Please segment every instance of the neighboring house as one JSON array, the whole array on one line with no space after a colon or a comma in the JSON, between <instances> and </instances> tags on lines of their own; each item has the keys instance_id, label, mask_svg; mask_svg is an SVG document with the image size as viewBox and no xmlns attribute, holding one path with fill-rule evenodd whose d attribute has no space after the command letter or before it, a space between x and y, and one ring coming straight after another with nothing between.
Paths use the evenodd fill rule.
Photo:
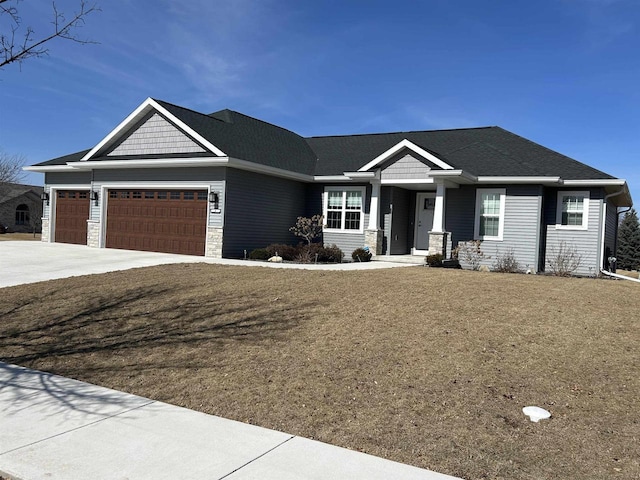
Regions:
<instances>
[{"instance_id":1,"label":"neighboring house","mask_svg":"<svg viewBox=\"0 0 640 480\"><path fill-rule=\"evenodd\" d=\"M335 244L347 253L366 244L377 255L443 253L447 258L458 243L478 238L489 257L512 250L519 263L534 271L544 271L549 257L563 242L578 249L583 258L578 274L595 274L615 250L618 208L632 203L625 179L621 180L497 127L304 138L293 132L227 109L208 115L149 98L93 148L34 165L26 170L45 173L45 188L49 198L44 208L42 241L81 243L91 246L184 253L216 257L243 258L244 252L273 243L291 243L296 241L289 231L297 217L323 213L326 223L323 234L324 244Z\"/></svg>"},{"instance_id":2,"label":"neighboring house","mask_svg":"<svg viewBox=\"0 0 640 480\"><path fill-rule=\"evenodd\" d=\"M10 183L3 183L0 183L0 225L6 228L8 232L41 232L40 224L43 213L41 195L43 191L43 187Z\"/></svg>"}]
</instances>

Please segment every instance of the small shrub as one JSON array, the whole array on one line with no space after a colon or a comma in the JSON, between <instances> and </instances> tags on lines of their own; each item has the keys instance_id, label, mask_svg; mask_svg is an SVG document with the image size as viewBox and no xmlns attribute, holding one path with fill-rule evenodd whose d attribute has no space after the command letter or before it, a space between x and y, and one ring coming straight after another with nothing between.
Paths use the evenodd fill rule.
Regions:
<instances>
[{"instance_id":1,"label":"small shrub","mask_svg":"<svg viewBox=\"0 0 640 480\"><path fill-rule=\"evenodd\" d=\"M273 244L266 247L266 249L269 253L271 257L277 254L282 257L283 261L294 261L299 253L299 247L289 245L281 244Z\"/></svg>"},{"instance_id":2,"label":"small shrub","mask_svg":"<svg viewBox=\"0 0 640 480\"><path fill-rule=\"evenodd\" d=\"M510 248L502 255L498 250L496 253L496 258L492 266L492 270L495 272L508 273L523 273L524 270L520 267L519 263L515 257L514 248Z\"/></svg>"},{"instance_id":3,"label":"small shrub","mask_svg":"<svg viewBox=\"0 0 640 480\"><path fill-rule=\"evenodd\" d=\"M262 248L258 248L251 251L249 255L249 258L253 260L267 260L272 256L267 250Z\"/></svg>"},{"instance_id":4,"label":"small shrub","mask_svg":"<svg viewBox=\"0 0 640 480\"><path fill-rule=\"evenodd\" d=\"M478 271L481 263L483 259L490 259L491 257L485 255L481 248L481 240L472 240L474 241L460 242L453 252L453 257L468 265L473 271Z\"/></svg>"},{"instance_id":5,"label":"small shrub","mask_svg":"<svg viewBox=\"0 0 640 480\"><path fill-rule=\"evenodd\" d=\"M426 256L426 263L431 267L442 267L443 265L443 260L444 258L442 254L438 253L439 254L434 254Z\"/></svg>"},{"instance_id":6,"label":"small shrub","mask_svg":"<svg viewBox=\"0 0 640 480\"><path fill-rule=\"evenodd\" d=\"M579 268L582 262L582 258L577 249L574 245L570 245L563 241L561 241L557 247L551 246L550 249L550 254L547 259L547 262L551 271L552 275L565 277L570 276L573 272Z\"/></svg>"},{"instance_id":7,"label":"small shrub","mask_svg":"<svg viewBox=\"0 0 640 480\"><path fill-rule=\"evenodd\" d=\"M365 262L369 262L371 259L372 255L368 249L363 248L359 247L352 252L352 258L354 261Z\"/></svg>"},{"instance_id":8,"label":"small shrub","mask_svg":"<svg viewBox=\"0 0 640 480\"><path fill-rule=\"evenodd\" d=\"M323 225L323 215L315 215L310 218L306 217L297 217L296 224L289 229L293 234L306 240L309 246L313 240L321 236Z\"/></svg>"},{"instance_id":9,"label":"small shrub","mask_svg":"<svg viewBox=\"0 0 640 480\"><path fill-rule=\"evenodd\" d=\"M318 261L330 263L341 263L344 257L344 254L342 250L334 244L330 246L324 246L321 250L319 254Z\"/></svg>"}]
</instances>

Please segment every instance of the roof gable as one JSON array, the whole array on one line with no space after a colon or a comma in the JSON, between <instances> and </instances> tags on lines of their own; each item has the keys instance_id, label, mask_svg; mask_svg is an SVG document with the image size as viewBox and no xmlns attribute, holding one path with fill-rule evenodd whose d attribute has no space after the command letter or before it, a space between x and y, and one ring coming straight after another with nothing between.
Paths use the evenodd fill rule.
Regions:
<instances>
[{"instance_id":1,"label":"roof gable","mask_svg":"<svg viewBox=\"0 0 640 480\"><path fill-rule=\"evenodd\" d=\"M106 157L149 155L166 155L200 153L208 153L203 147L157 112L149 113L138 125L134 127L126 134L110 149L105 152Z\"/></svg>"}]
</instances>

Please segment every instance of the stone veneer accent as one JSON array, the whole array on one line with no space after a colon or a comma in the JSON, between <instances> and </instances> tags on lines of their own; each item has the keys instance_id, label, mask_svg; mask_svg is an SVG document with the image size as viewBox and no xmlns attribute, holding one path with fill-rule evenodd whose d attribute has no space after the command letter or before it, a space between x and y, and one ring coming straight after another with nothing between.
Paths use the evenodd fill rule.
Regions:
<instances>
[{"instance_id":1,"label":"stone veneer accent","mask_svg":"<svg viewBox=\"0 0 640 480\"><path fill-rule=\"evenodd\" d=\"M87 220L87 246L95 248L99 248L100 226L98 220Z\"/></svg>"},{"instance_id":2,"label":"stone veneer accent","mask_svg":"<svg viewBox=\"0 0 640 480\"><path fill-rule=\"evenodd\" d=\"M383 234L383 230L365 230L365 245L369 247L370 253L373 255L382 255Z\"/></svg>"},{"instance_id":3,"label":"stone veneer accent","mask_svg":"<svg viewBox=\"0 0 640 480\"><path fill-rule=\"evenodd\" d=\"M442 254L444 258L449 258L450 255L447 255L446 249L448 232L429 232L429 255Z\"/></svg>"},{"instance_id":4,"label":"stone veneer accent","mask_svg":"<svg viewBox=\"0 0 640 480\"><path fill-rule=\"evenodd\" d=\"M218 258L222 258L223 227L215 227L209 226L206 239L205 252L206 257Z\"/></svg>"},{"instance_id":5,"label":"stone veneer accent","mask_svg":"<svg viewBox=\"0 0 640 480\"><path fill-rule=\"evenodd\" d=\"M49 218L42 217L41 222L41 241L45 242L49 242L49 231L50 223Z\"/></svg>"}]
</instances>

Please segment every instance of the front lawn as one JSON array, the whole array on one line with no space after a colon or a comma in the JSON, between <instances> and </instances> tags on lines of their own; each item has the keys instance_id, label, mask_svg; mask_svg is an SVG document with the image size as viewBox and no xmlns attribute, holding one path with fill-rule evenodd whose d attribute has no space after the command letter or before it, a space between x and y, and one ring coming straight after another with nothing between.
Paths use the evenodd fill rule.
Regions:
<instances>
[{"instance_id":1,"label":"front lawn","mask_svg":"<svg viewBox=\"0 0 640 480\"><path fill-rule=\"evenodd\" d=\"M632 282L471 272L419 267L370 271L334 272L186 264L156 267L0 289L0 357L4 361L40 369L198 410L295 434L469 479L636 479L640 477L640 325L640 286ZM532 424L520 411L526 405L537 405L551 411L553 418Z\"/></svg>"}]
</instances>

